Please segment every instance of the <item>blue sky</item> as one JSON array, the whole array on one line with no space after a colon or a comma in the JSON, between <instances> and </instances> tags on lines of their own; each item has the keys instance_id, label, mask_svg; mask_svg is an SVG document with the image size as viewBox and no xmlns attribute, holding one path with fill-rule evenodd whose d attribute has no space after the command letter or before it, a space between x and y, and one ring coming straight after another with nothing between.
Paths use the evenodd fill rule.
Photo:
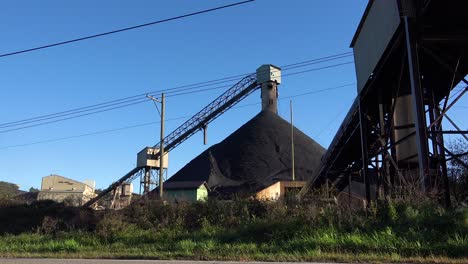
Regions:
<instances>
[{"instance_id":1,"label":"blue sky","mask_svg":"<svg viewBox=\"0 0 468 264\"><path fill-rule=\"evenodd\" d=\"M350 51L349 44L366 5L367 1L330 0L326 1L300 1L258 0L253 3L145 28L25 54L0 58L0 85L2 93L0 108L0 123L8 122L53 113L142 93L185 85L254 71L261 65L267 63L283 65ZM56 123L0 134L0 180L18 183L22 189L40 186L41 177L54 173L79 180L94 179L101 189L136 166L136 153L144 147L158 142L159 124L46 143L14 147L9 146L78 135L156 121L158 117L154 105L149 101L142 104ZM58 1L36 1L2 0L0 11L1 53L9 52L144 23L235 2L235 1L182 0L160 1ZM295 98L295 125L322 145L327 147L356 94L355 85ZM280 98L355 82L354 66L350 64L319 71L285 77L279 89ZM259 112L260 104L230 110L209 126L209 144L216 144ZM192 115L218 96L223 90L213 90L190 95L168 98L166 115L168 119ZM169 175L173 174L185 164L211 145L203 145L202 134L198 133L170 153ZM289 119L289 100L280 100L279 115ZM453 117L462 127L467 108L454 109ZM258 91L238 105L260 103ZM166 135L182 123L183 120L167 121ZM338 63L331 63L297 69L302 70ZM351 61L351 57L337 62ZM467 106L466 100L460 103Z\"/></svg>"}]
</instances>

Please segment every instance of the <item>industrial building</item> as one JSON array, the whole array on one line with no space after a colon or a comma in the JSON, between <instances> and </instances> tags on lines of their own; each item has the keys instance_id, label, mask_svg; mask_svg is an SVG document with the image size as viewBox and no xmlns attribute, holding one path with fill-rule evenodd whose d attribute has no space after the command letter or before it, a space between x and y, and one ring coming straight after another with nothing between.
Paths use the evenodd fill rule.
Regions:
<instances>
[{"instance_id":1,"label":"industrial building","mask_svg":"<svg viewBox=\"0 0 468 264\"><path fill-rule=\"evenodd\" d=\"M444 144L444 135L459 135L467 139L467 131L462 131L446 112L468 91L468 59L466 61L468 24L466 20L468 1L370 0L351 43L354 55L357 81L357 96L325 154L313 180L302 192L325 185L331 185L346 193L341 197L358 197L358 189L365 194L367 203L376 198L390 197L409 187L422 194L435 194L439 200L444 200L447 207L451 204L447 166L447 161L452 161L468 169L468 165L462 160L460 155L455 155ZM453 130L448 130L442 126L444 121L449 122ZM455 89L459 83L464 85L459 91ZM406 194L412 196L415 192Z\"/></svg>"},{"instance_id":2,"label":"industrial building","mask_svg":"<svg viewBox=\"0 0 468 264\"><path fill-rule=\"evenodd\" d=\"M279 181L259 191L255 194L255 198L259 200L263 200L274 201L281 199L287 198L289 196L294 196L298 194L301 189L306 185L306 181Z\"/></svg>"},{"instance_id":3,"label":"industrial building","mask_svg":"<svg viewBox=\"0 0 468 264\"><path fill-rule=\"evenodd\" d=\"M137 167L112 184L97 197L88 202L85 206L91 206L107 194L113 192L124 184L131 182L139 177L143 187L143 194L158 197L172 201L181 200L196 201L203 200L208 196L229 197L259 197L270 200L278 199L299 188L312 179L325 149L290 123L282 118L277 113L278 87L281 83L281 68L266 63L258 68L256 73L245 77L168 135L159 143L154 146L143 149L138 155ZM212 146L200 154L164 182L161 195L161 180L168 164L168 153L198 131L204 131L206 144L207 125L230 108L256 90L260 90L262 110L258 114L222 141ZM163 159L163 166L159 166L161 155ZM164 142L163 156L160 153Z\"/></svg>"},{"instance_id":4,"label":"industrial building","mask_svg":"<svg viewBox=\"0 0 468 264\"><path fill-rule=\"evenodd\" d=\"M261 112L221 142L212 146L192 160L163 184L187 186L194 182L205 183L209 194L221 196L257 196L272 199L283 196L289 187L282 188L281 182L308 181L300 193L303 197L309 190L326 186L327 190L336 189L341 192L338 196L351 202L365 198L367 206L374 199L394 196L403 189L411 186L420 193L436 193L450 207L449 181L447 170L447 161L456 162L464 168L468 166L461 158L465 155L454 154L445 146L444 135L460 135L467 139L467 132L460 129L446 113L468 90L468 67L466 37L468 26L466 19L467 1L385 0L370 0L351 43L354 55L357 81L357 96L327 150L277 115L278 87L281 83L281 69L272 65L262 65L255 73L246 76L185 122L154 146L153 159L164 158L172 150L199 131L203 131L206 139L207 126L226 111L255 91L260 89L262 107ZM150 166L146 164L139 165L107 188L103 194L85 205L90 206L102 196L139 177L143 178L144 194L148 193L156 181L151 179L151 171L159 169L159 194L162 199L164 166ZM446 119L454 130L444 129L441 123ZM201 185L189 187L193 194ZM453 90L459 83L463 83L463 89Z\"/></svg>"},{"instance_id":5,"label":"industrial building","mask_svg":"<svg viewBox=\"0 0 468 264\"><path fill-rule=\"evenodd\" d=\"M120 209L124 208L129 205L134 197L133 194L133 184L131 183L125 183L120 186L120 187L115 189L101 200L94 209L103 209L107 208L112 209Z\"/></svg>"},{"instance_id":6,"label":"industrial building","mask_svg":"<svg viewBox=\"0 0 468 264\"><path fill-rule=\"evenodd\" d=\"M202 181L186 181L184 182L167 182L164 186L165 193L164 196L165 199L170 202L183 202L181 201L191 202L204 201L208 199L209 188L206 182Z\"/></svg>"},{"instance_id":7,"label":"industrial building","mask_svg":"<svg viewBox=\"0 0 468 264\"><path fill-rule=\"evenodd\" d=\"M84 204L91 199L95 197L95 186L94 181L88 181L85 183L70 179L62 176L56 175L50 175L42 178L41 188L37 196L37 200L51 200L57 202L66 202L71 205L75 206L79 206Z\"/></svg>"},{"instance_id":8,"label":"industrial building","mask_svg":"<svg viewBox=\"0 0 468 264\"><path fill-rule=\"evenodd\" d=\"M206 182L211 194L223 197L229 197L233 195L240 197L258 196L264 199L277 199L284 196L286 190L294 187L299 188L304 186L305 181L310 180L320 161L325 149L309 137L282 118L277 114L278 86L282 80L279 68L271 65L264 65L258 69L257 80L264 79L266 83L261 89L262 108L258 114L226 138L221 142L212 146L196 157L166 181L165 185L178 183L182 185L191 182ZM273 72L277 75L272 79L269 72ZM294 158L294 176L292 169ZM294 156L293 151L292 144L294 144Z\"/></svg>"}]
</instances>

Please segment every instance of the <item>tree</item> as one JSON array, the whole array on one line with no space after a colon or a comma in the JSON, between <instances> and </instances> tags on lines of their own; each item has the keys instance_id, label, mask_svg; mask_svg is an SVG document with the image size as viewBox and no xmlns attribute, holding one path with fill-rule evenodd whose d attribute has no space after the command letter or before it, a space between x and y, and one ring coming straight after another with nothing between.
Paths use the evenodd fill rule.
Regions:
<instances>
[{"instance_id":1,"label":"tree","mask_svg":"<svg viewBox=\"0 0 468 264\"><path fill-rule=\"evenodd\" d=\"M29 192L39 192L39 189L32 187L29 189Z\"/></svg>"},{"instance_id":2,"label":"tree","mask_svg":"<svg viewBox=\"0 0 468 264\"><path fill-rule=\"evenodd\" d=\"M8 199L13 197L17 195L18 193L19 186L15 184L2 181L0 181L0 199Z\"/></svg>"},{"instance_id":3,"label":"tree","mask_svg":"<svg viewBox=\"0 0 468 264\"><path fill-rule=\"evenodd\" d=\"M451 152L455 154L459 160L453 159L450 160L447 165L448 167L448 175L454 196L457 201L465 201L468 197L468 170L466 167L466 164L468 164L468 142L464 139L460 138L453 140L448 143L448 148ZM465 165L464 167L460 162L461 160Z\"/></svg>"}]
</instances>

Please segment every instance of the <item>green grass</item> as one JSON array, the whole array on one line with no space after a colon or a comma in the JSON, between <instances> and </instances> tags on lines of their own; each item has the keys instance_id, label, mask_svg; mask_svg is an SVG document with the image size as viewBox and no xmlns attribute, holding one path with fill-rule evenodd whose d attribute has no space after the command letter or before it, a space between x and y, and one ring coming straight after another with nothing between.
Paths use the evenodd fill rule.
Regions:
<instances>
[{"instance_id":1,"label":"green grass","mask_svg":"<svg viewBox=\"0 0 468 264\"><path fill-rule=\"evenodd\" d=\"M120 258L194 259L211 260L217 259L232 260L301 261L320 260L361 261L404 261L415 260L439 262L441 260L454 262L467 260L468 239L466 235L455 234L436 241L425 240L411 233L405 234L397 233L388 227L382 230L368 233L357 230L346 232L339 231L332 228L314 228L306 226L289 226L293 223L285 223L283 228L276 226L277 230L270 233L251 233L258 232L258 228L265 223L255 223L235 230L222 228L206 227L194 232L176 232L172 230L160 230L156 233L152 230L144 230L134 227L116 234L111 241L100 238L95 234L84 232L71 232L54 235L42 235L31 233L27 234L2 236L0 242L0 256L5 257L87 257ZM267 232L271 230L262 229Z\"/></svg>"},{"instance_id":2,"label":"green grass","mask_svg":"<svg viewBox=\"0 0 468 264\"><path fill-rule=\"evenodd\" d=\"M110 213L101 219L94 230L70 229L58 228L49 232L23 232L15 235L7 234L0 236L0 257L118 258L173 259L216 260L299 261L339 261L396 262L468 263L468 210L445 210L437 206L424 204L418 206L403 204L377 206L368 212L358 211L351 212L340 208L327 207L319 208L302 205L274 204L261 204L242 201L234 204L217 203L197 204L186 207L156 207L143 210L132 208L119 214Z\"/></svg>"}]
</instances>

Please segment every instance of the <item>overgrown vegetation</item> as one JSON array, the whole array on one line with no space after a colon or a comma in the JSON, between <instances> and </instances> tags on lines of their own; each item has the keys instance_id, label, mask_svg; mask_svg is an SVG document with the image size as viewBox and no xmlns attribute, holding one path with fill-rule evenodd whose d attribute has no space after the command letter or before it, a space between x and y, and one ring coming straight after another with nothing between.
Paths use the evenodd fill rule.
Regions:
<instances>
[{"instance_id":1,"label":"overgrown vegetation","mask_svg":"<svg viewBox=\"0 0 468 264\"><path fill-rule=\"evenodd\" d=\"M421 261L466 262L468 255L468 213L467 209L447 210L429 201L414 203L406 201L384 202L373 204L370 210L352 209L334 204L301 203L293 199L273 203L254 200L223 201L211 199L204 203L168 205L155 201L147 201L133 205L121 211L96 212L89 210L70 208L51 203L37 203L29 205L5 205L0 210L0 256L7 257L19 256L86 257L111 257L245 260L274 260L287 261L323 260L402 261Z\"/></svg>"},{"instance_id":2,"label":"overgrown vegetation","mask_svg":"<svg viewBox=\"0 0 468 264\"><path fill-rule=\"evenodd\" d=\"M8 199L18 195L19 190L19 186L12 183L4 182L5 181L0 181L0 199Z\"/></svg>"},{"instance_id":3,"label":"overgrown vegetation","mask_svg":"<svg viewBox=\"0 0 468 264\"><path fill-rule=\"evenodd\" d=\"M448 163L448 175L451 188L451 193L453 198L458 202L463 202L468 203L468 168L461 163L468 164L468 157L467 152L468 148L468 144L466 140L459 138L453 140L448 143L448 147L452 153L456 155L457 159L451 159Z\"/></svg>"}]
</instances>

